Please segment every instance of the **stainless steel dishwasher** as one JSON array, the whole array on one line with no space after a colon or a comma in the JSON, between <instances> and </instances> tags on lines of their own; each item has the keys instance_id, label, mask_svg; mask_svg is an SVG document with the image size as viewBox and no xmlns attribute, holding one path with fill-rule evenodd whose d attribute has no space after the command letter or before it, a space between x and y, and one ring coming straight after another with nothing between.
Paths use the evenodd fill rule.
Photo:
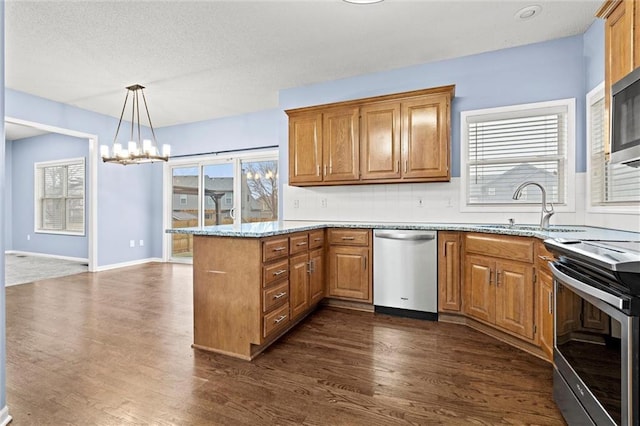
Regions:
<instances>
[{"instance_id":1,"label":"stainless steel dishwasher","mask_svg":"<svg viewBox=\"0 0 640 426\"><path fill-rule=\"evenodd\" d=\"M391 314L423 319L437 320L437 231L399 230L374 230L374 243L373 288L375 312Z\"/></svg>"}]
</instances>

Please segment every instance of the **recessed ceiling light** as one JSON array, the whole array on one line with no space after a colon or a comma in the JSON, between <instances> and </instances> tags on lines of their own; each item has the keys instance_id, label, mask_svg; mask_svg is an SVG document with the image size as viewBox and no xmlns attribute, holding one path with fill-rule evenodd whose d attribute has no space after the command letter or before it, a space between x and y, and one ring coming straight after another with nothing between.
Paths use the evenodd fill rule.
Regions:
<instances>
[{"instance_id":1,"label":"recessed ceiling light","mask_svg":"<svg viewBox=\"0 0 640 426\"><path fill-rule=\"evenodd\" d=\"M357 4L369 4L378 3L383 1L385 0L342 0L348 3Z\"/></svg>"},{"instance_id":2,"label":"recessed ceiling light","mask_svg":"<svg viewBox=\"0 0 640 426\"><path fill-rule=\"evenodd\" d=\"M522 8L518 11L514 16L516 20L526 20L531 19L536 16L540 14L542 7L538 5L533 5Z\"/></svg>"}]
</instances>

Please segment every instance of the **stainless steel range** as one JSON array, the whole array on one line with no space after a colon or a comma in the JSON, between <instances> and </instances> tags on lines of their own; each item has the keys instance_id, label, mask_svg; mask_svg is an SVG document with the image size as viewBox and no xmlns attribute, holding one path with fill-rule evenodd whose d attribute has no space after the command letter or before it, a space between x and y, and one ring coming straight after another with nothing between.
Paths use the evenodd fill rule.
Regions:
<instances>
[{"instance_id":1,"label":"stainless steel range","mask_svg":"<svg viewBox=\"0 0 640 426\"><path fill-rule=\"evenodd\" d=\"M562 239L550 239L545 241L545 246L559 258L550 264L553 273L555 286L554 337L554 398L569 425L640 425L639 353L640 347L640 241L586 241Z\"/></svg>"}]
</instances>

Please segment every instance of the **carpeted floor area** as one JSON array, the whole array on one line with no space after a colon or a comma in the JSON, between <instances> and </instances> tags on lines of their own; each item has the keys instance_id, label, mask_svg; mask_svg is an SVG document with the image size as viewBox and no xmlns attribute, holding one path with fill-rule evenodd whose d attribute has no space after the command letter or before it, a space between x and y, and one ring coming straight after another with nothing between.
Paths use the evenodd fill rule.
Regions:
<instances>
[{"instance_id":1,"label":"carpeted floor area","mask_svg":"<svg viewBox=\"0 0 640 426\"><path fill-rule=\"evenodd\" d=\"M5 286L10 286L20 284L28 283L45 279L71 275L88 271L88 267L86 263L72 261L41 256L17 254L5 254Z\"/></svg>"}]
</instances>

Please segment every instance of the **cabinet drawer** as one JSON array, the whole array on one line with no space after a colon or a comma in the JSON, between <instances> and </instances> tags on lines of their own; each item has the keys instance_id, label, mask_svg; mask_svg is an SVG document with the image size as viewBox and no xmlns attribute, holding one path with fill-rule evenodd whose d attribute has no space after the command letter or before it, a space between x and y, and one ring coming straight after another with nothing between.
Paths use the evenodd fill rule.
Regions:
<instances>
[{"instance_id":1,"label":"cabinet drawer","mask_svg":"<svg viewBox=\"0 0 640 426\"><path fill-rule=\"evenodd\" d=\"M289 281L285 281L280 284L263 290L263 312L267 312L271 310L275 307L289 300Z\"/></svg>"},{"instance_id":2,"label":"cabinet drawer","mask_svg":"<svg viewBox=\"0 0 640 426\"><path fill-rule=\"evenodd\" d=\"M287 303L281 307L263 317L263 337L265 337L287 325L289 321L289 304Z\"/></svg>"},{"instance_id":3,"label":"cabinet drawer","mask_svg":"<svg viewBox=\"0 0 640 426\"><path fill-rule=\"evenodd\" d=\"M278 239L272 239L263 241L262 246L262 256L264 262L279 258L289 256L289 243L288 238L280 238Z\"/></svg>"},{"instance_id":4,"label":"cabinet drawer","mask_svg":"<svg viewBox=\"0 0 640 426\"><path fill-rule=\"evenodd\" d=\"M290 242L289 251L290 254L295 254L305 252L308 250L309 243L308 238L308 234L304 233L306 234L291 236L289 239Z\"/></svg>"},{"instance_id":5,"label":"cabinet drawer","mask_svg":"<svg viewBox=\"0 0 640 426\"><path fill-rule=\"evenodd\" d=\"M263 266L263 287L267 287L272 283L288 278L289 274L289 264L288 259L276 263Z\"/></svg>"},{"instance_id":6,"label":"cabinet drawer","mask_svg":"<svg viewBox=\"0 0 640 426\"><path fill-rule=\"evenodd\" d=\"M311 231L309 234L309 247L310 249L321 248L324 246L325 234L324 230L317 230L315 231Z\"/></svg>"},{"instance_id":7,"label":"cabinet drawer","mask_svg":"<svg viewBox=\"0 0 640 426\"><path fill-rule=\"evenodd\" d=\"M364 230L358 229L329 229L329 243L333 245L344 245L369 246L369 237L370 231L365 229Z\"/></svg>"},{"instance_id":8,"label":"cabinet drawer","mask_svg":"<svg viewBox=\"0 0 640 426\"><path fill-rule=\"evenodd\" d=\"M514 237L495 236L484 234L467 234L465 240L465 252L477 253L486 256L497 257L512 260L533 263L534 257L534 243L533 239Z\"/></svg>"}]
</instances>

